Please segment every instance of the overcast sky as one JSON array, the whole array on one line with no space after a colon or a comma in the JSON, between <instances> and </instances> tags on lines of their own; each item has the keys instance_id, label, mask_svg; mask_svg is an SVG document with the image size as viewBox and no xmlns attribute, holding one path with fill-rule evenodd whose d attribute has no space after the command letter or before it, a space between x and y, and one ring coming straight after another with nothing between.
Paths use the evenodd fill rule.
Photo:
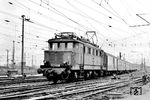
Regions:
<instances>
[{"instance_id":1,"label":"overcast sky","mask_svg":"<svg viewBox=\"0 0 150 100\"><path fill-rule=\"evenodd\" d=\"M0 51L1 49L0 59L1 65L6 64L6 49L10 50L9 51L9 59L11 64L12 55L12 51L13 39L15 42L15 51L16 49L15 58L15 62L20 62L21 58L20 59L21 49L21 25L22 23L21 19L21 15L25 15L28 20L29 18L31 22L25 22L25 49L26 61L28 65L32 65L32 57L34 65L38 65L42 64L43 58L43 50L47 48L47 43L46 41L54 36L54 33L64 32L74 32L80 36L85 36L86 31L96 31L98 40L98 44L103 50L108 52L118 57L119 52L122 52L123 55L125 55L125 59L131 62L136 63L141 63L142 57L146 59L146 63L150 64L149 58L150 56L150 34L149 36L150 28L149 24L150 18L150 5L149 7L150 1L148 0L0 0L0 46L1 44Z\"/></svg>"}]
</instances>

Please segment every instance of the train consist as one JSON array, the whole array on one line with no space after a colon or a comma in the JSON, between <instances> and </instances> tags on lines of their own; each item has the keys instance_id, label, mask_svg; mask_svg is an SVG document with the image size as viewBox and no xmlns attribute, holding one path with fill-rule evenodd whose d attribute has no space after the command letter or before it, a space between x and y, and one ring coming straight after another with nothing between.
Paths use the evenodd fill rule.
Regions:
<instances>
[{"instance_id":1,"label":"train consist","mask_svg":"<svg viewBox=\"0 0 150 100\"><path fill-rule=\"evenodd\" d=\"M77 36L72 32L64 32L56 34L55 33L55 38L49 39L48 42L49 46L49 50L44 51L44 65L41 65L39 69L37 70L40 75L42 73L48 80L52 80L56 84L58 80L65 81L71 81L81 79L88 79L98 77L102 77L107 75L118 74L122 73L131 72L139 69L139 66L134 64L132 64L119 58L105 52L97 45L93 43L92 44L89 40L82 37L81 38Z\"/></svg>"}]
</instances>

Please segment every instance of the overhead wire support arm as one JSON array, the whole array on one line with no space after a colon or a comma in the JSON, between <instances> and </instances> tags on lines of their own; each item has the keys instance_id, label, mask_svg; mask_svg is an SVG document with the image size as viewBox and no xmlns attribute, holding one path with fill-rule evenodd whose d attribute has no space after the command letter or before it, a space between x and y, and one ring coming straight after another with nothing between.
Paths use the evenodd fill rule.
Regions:
<instances>
[{"instance_id":1,"label":"overhead wire support arm","mask_svg":"<svg viewBox=\"0 0 150 100\"><path fill-rule=\"evenodd\" d=\"M141 19L145 21L149 24L150 24L150 22L145 19L144 18L139 15L141 14L136 14L137 16L141 18Z\"/></svg>"},{"instance_id":2,"label":"overhead wire support arm","mask_svg":"<svg viewBox=\"0 0 150 100\"><path fill-rule=\"evenodd\" d=\"M146 22L148 24L137 25L129 26L132 27L136 27L145 26L149 26L150 24L150 22L146 20L146 19L141 16L139 15L141 14L136 14L136 16L137 16Z\"/></svg>"}]
</instances>

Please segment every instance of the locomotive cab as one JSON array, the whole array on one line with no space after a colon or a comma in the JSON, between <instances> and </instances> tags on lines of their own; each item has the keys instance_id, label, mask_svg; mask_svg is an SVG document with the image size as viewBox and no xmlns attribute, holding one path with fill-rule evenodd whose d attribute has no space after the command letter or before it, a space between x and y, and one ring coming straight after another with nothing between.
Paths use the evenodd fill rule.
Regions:
<instances>
[{"instance_id":1,"label":"locomotive cab","mask_svg":"<svg viewBox=\"0 0 150 100\"><path fill-rule=\"evenodd\" d=\"M67 35L67 36L63 34L64 35L60 34L62 35L60 38L60 35L56 35L54 39L51 39L48 41L49 45L49 50L44 51L44 61L45 61L44 65L41 65L39 70L38 68L38 73L43 73L43 76L46 76L48 80L53 80L55 82L59 80L68 80L70 74L72 70L72 66L76 65L75 64L75 62L74 58L76 53L74 52L78 50L74 50L77 49L77 44L79 44L72 39L70 38L73 38L73 35Z\"/></svg>"},{"instance_id":2,"label":"locomotive cab","mask_svg":"<svg viewBox=\"0 0 150 100\"><path fill-rule=\"evenodd\" d=\"M44 65L39 66L42 67L39 69L42 69L43 75L44 76L46 76L48 80L59 79L66 79L65 77L65 75L67 75L66 77L68 77L69 72L70 73L72 66L73 63L72 62L73 52L71 51L45 51L44 56L45 54L45 61ZM56 80L55 81L56 83Z\"/></svg>"}]
</instances>

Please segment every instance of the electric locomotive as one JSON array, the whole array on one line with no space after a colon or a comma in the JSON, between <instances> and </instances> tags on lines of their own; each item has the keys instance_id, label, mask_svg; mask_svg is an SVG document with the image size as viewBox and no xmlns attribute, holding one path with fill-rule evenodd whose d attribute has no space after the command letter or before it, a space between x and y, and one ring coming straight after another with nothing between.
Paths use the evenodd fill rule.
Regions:
<instances>
[{"instance_id":1,"label":"electric locomotive","mask_svg":"<svg viewBox=\"0 0 150 100\"><path fill-rule=\"evenodd\" d=\"M74 34L76 33L70 32L63 32L55 34L55 38L50 39L48 40L49 48L48 50L44 51L44 65L41 65L39 69L37 70L40 75L42 73L48 80L52 80L56 84L58 80L63 81L71 81L81 79L87 79L104 76L108 75L112 75L114 73L119 72L123 72L127 70L126 67L128 65L129 69L132 64L129 63L118 58L103 51L99 46L95 44L90 42L89 40L82 37L79 37ZM132 69L130 70L136 70L136 68Z\"/></svg>"}]
</instances>

